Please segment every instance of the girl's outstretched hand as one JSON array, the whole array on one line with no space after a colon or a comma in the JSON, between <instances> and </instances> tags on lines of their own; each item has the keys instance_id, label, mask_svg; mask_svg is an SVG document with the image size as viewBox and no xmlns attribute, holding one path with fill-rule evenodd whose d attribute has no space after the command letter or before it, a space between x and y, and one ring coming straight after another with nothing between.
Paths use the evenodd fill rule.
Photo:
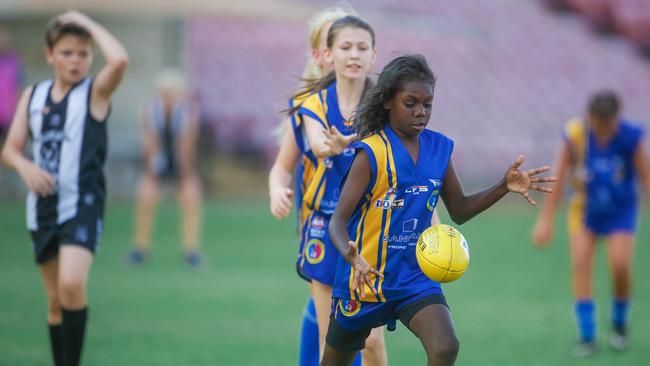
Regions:
<instances>
[{"instance_id":1,"label":"girl's outstretched hand","mask_svg":"<svg viewBox=\"0 0 650 366\"><path fill-rule=\"evenodd\" d=\"M365 296L365 286L367 285L371 290L374 295L377 295L377 291L374 287L373 283L375 277L379 277L383 278L383 275L369 264L362 256L358 254L357 245L354 241L349 241L349 251L347 256L349 261L354 269L353 274L352 290L358 293L362 300Z\"/></svg>"},{"instance_id":2,"label":"girl's outstretched hand","mask_svg":"<svg viewBox=\"0 0 650 366\"><path fill-rule=\"evenodd\" d=\"M538 183L554 182L557 181L557 177L533 177L539 174L550 170L551 166L545 166L525 171L520 171L519 168L525 159L521 154L512 165L508 169L505 176L506 184L508 191L522 194L530 204L535 205L537 204L530 196L528 190L534 190L547 193L551 193L552 189Z\"/></svg>"},{"instance_id":3,"label":"girl's outstretched hand","mask_svg":"<svg viewBox=\"0 0 650 366\"><path fill-rule=\"evenodd\" d=\"M326 144L335 156L343 152L350 143L357 139L357 135L355 134L346 136L346 135L341 134L335 126L332 126L329 130L324 128L323 132L325 139L324 143Z\"/></svg>"}]
</instances>

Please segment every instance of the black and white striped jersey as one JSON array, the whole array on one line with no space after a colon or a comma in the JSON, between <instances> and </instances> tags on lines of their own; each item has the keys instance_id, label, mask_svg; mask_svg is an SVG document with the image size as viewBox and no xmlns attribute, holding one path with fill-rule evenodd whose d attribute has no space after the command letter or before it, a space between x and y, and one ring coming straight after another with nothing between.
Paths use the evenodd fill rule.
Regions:
<instances>
[{"instance_id":1,"label":"black and white striped jersey","mask_svg":"<svg viewBox=\"0 0 650 366\"><path fill-rule=\"evenodd\" d=\"M103 170L107 146L106 128L104 122L96 121L91 115L89 111L92 80L89 76L73 86L62 100L56 104L51 98L52 80L47 80L34 85L28 107L28 116L32 158L35 163L54 177L56 181L55 193L46 197L38 197L34 192L29 192L27 198L27 227L32 231L55 226L75 217L80 211L82 205L103 207L105 196L105 182Z\"/></svg>"}]
</instances>

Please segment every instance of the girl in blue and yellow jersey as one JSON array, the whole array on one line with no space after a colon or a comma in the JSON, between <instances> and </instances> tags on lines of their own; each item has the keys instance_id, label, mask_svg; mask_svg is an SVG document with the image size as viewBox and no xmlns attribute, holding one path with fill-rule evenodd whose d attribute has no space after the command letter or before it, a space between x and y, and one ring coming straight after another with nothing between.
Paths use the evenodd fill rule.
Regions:
<instances>
[{"instance_id":1,"label":"girl in blue and yellow jersey","mask_svg":"<svg viewBox=\"0 0 650 366\"><path fill-rule=\"evenodd\" d=\"M550 178L530 177L550 169L546 167L523 172L517 170L523 161L522 156L510 167L501 181L484 191L468 196L464 193L451 161L454 142L442 134L425 129L430 117L435 83L435 78L422 55L399 57L387 64L378 78L377 85L368 92L355 119L356 130L362 139L356 146L355 157L342 189L338 205L330 222L329 232L333 243L342 255L337 268L331 315L322 365L349 365L355 352L363 347L366 338L373 328L388 324L390 329L398 318L420 339L427 353L429 365L450 365L454 363L459 347L452 321L440 284L430 280L421 271L416 261L415 245L421 232L427 227L439 197L443 199L453 221L460 224L491 206L510 191L523 194L529 202L534 203L528 195L528 190L550 191L536 183L554 180Z\"/></svg>"},{"instance_id":2,"label":"girl in blue and yellow jersey","mask_svg":"<svg viewBox=\"0 0 650 366\"><path fill-rule=\"evenodd\" d=\"M587 121L575 119L568 122L565 129L564 142L557 163L559 183L570 173L572 178L573 196L569 205L568 220L576 317L581 338L575 350L576 356L587 356L595 353L595 308L592 296L592 276L597 240L600 236L605 239L613 279L614 297L612 308L612 332L610 338L610 347L620 350L626 348L628 341L626 327L631 289L631 268L634 238L638 217L638 199L636 191L637 180L650 196L650 172L648 168L642 143L643 132L641 128L619 117L620 101L613 92L602 92L595 95L589 104ZM562 183L545 203L532 236L537 245L546 245L550 242L553 231L553 219L563 193Z\"/></svg>"},{"instance_id":3,"label":"girl in blue and yellow jersey","mask_svg":"<svg viewBox=\"0 0 650 366\"><path fill-rule=\"evenodd\" d=\"M295 199L299 232L304 226L305 220L311 213L311 209L303 202L303 193L311 180L317 160L309 148L303 130L303 117L297 110L302 103L310 94L306 93L289 99L289 110L294 110L283 123L282 139L279 151L274 164L269 174L269 189L271 213L278 219L287 217L293 205L292 199ZM303 76L304 81L317 80L333 70L334 65L332 60L325 58L324 52L327 47L327 37L330 26L336 20L355 13L353 9L339 6L325 9L317 14L309 21L311 50ZM319 365L320 360L320 352L318 326L314 301L310 298L303 312L298 365L303 366ZM330 135L327 143L335 143L333 139L341 135ZM291 182L295 169L295 191L291 186ZM360 364L360 358L356 361Z\"/></svg>"},{"instance_id":4,"label":"girl in blue and yellow jersey","mask_svg":"<svg viewBox=\"0 0 650 366\"><path fill-rule=\"evenodd\" d=\"M328 235L329 220L338 202L340 181L352 162L354 151L348 145L356 139L351 122L351 118L369 84L367 75L375 59L375 42L373 29L365 22L356 16L348 16L335 21L329 28L325 58L334 62L334 72L298 91L298 95L309 95L296 110L303 119L302 130L305 136L308 150L317 159L313 175L303 194L304 204L311 210L302 227L302 243L298 261L298 266L302 276L310 280L310 289L316 306L321 346L323 350L329 317L336 264L339 256ZM371 337L371 341L362 354L364 365L386 365L387 361L382 330L378 329Z\"/></svg>"}]
</instances>

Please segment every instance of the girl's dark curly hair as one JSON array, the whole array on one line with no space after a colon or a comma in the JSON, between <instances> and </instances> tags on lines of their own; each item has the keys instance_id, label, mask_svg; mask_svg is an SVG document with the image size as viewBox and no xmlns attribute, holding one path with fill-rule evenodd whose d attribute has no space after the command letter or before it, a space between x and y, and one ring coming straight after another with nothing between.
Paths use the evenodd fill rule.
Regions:
<instances>
[{"instance_id":1,"label":"girl's dark curly hair","mask_svg":"<svg viewBox=\"0 0 650 366\"><path fill-rule=\"evenodd\" d=\"M435 89L436 77L429 67L424 56L417 54L397 57L388 63L381 72L374 87L367 91L359 110L354 117L354 125L359 138L364 138L382 129L388 121L388 111L384 106L386 102L390 101L403 86L408 81L420 80L430 82Z\"/></svg>"}]
</instances>

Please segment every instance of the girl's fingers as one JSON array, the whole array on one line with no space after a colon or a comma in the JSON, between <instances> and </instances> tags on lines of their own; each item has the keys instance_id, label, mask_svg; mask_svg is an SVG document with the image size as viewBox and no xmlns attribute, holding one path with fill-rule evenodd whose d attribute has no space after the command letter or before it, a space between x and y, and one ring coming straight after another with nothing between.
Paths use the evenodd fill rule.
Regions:
<instances>
[{"instance_id":1,"label":"girl's fingers","mask_svg":"<svg viewBox=\"0 0 650 366\"><path fill-rule=\"evenodd\" d=\"M370 278L370 276L366 275L364 279L365 279L365 282L371 290L374 295L377 295L378 293L373 284Z\"/></svg>"},{"instance_id":2,"label":"girl's fingers","mask_svg":"<svg viewBox=\"0 0 650 366\"><path fill-rule=\"evenodd\" d=\"M549 165L538 168L532 169L528 171L527 172L528 176L533 176L550 170L551 168Z\"/></svg>"},{"instance_id":3,"label":"girl's fingers","mask_svg":"<svg viewBox=\"0 0 650 366\"><path fill-rule=\"evenodd\" d=\"M370 272L377 276L381 278L384 278L383 274L377 270L373 268L372 269L371 267Z\"/></svg>"},{"instance_id":4,"label":"girl's fingers","mask_svg":"<svg viewBox=\"0 0 650 366\"><path fill-rule=\"evenodd\" d=\"M511 166L512 169L518 169L519 167L523 163L524 159L523 155L519 155L516 160Z\"/></svg>"},{"instance_id":5,"label":"girl's fingers","mask_svg":"<svg viewBox=\"0 0 650 366\"><path fill-rule=\"evenodd\" d=\"M522 194L527 201L532 205L536 205L536 202L529 196L527 192L523 193Z\"/></svg>"},{"instance_id":6,"label":"girl's fingers","mask_svg":"<svg viewBox=\"0 0 650 366\"><path fill-rule=\"evenodd\" d=\"M544 187L545 186L541 186L534 184L532 184L529 189L539 191L548 193L552 193L552 189Z\"/></svg>"},{"instance_id":7,"label":"girl's fingers","mask_svg":"<svg viewBox=\"0 0 650 366\"><path fill-rule=\"evenodd\" d=\"M534 183L549 182L553 182L557 181L557 178L555 177L534 177L536 178L531 178L531 182Z\"/></svg>"}]
</instances>

